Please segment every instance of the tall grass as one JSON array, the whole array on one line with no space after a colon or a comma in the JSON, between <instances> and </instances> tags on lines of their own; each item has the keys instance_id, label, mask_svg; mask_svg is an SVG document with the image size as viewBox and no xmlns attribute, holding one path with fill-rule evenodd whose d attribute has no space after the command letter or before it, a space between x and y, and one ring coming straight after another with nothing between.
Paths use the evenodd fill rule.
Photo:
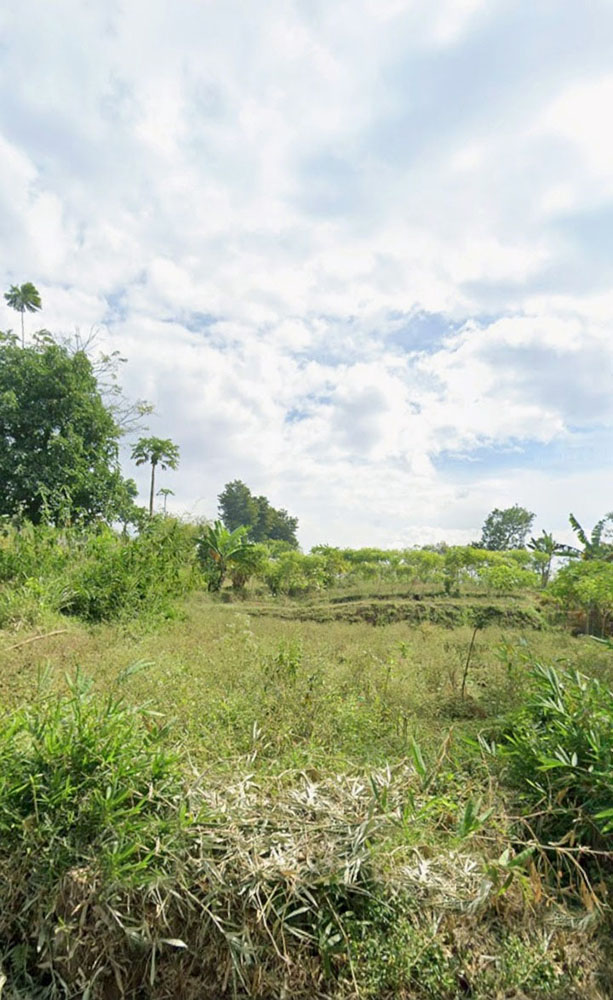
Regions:
<instances>
[{"instance_id":1,"label":"tall grass","mask_svg":"<svg viewBox=\"0 0 613 1000\"><path fill-rule=\"evenodd\" d=\"M173 601L201 581L195 558L194 528L171 518L156 518L148 522L137 537L122 536L106 525L85 529L76 527L58 528L44 524L36 526L27 523L19 527L5 525L0 536L0 627L37 624L52 614L76 615L89 623L132 618L138 615L166 615L172 612Z\"/></svg>"}]
</instances>

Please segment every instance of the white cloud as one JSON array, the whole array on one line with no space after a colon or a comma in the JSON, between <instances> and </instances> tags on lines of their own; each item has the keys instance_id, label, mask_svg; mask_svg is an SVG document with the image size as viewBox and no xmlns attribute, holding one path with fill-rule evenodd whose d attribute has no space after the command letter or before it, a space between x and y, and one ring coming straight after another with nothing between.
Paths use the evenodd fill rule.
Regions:
<instances>
[{"instance_id":1,"label":"white cloud","mask_svg":"<svg viewBox=\"0 0 613 1000\"><path fill-rule=\"evenodd\" d=\"M572 146L593 174L604 177L610 182L613 166L613 139L609 128L611 106L613 102L613 74L572 84L559 95L544 112L539 127L562 137Z\"/></svg>"},{"instance_id":2,"label":"white cloud","mask_svg":"<svg viewBox=\"0 0 613 1000\"><path fill-rule=\"evenodd\" d=\"M506 501L541 504L549 530L565 523L570 497L582 498L572 472L560 471L560 453L574 461L577 434L596 439L613 420L610 398L612 305L606 233L585 237L581 213L596 213L611 200L611 159L606 125L613 84L606 68L613 17L604 3L560 20L555 5L459 0L361 0L262 5L140 2L85 5L69 0L48 6L25 0L0 11L0 232L4 247L4 282L34 280L43 292L45 326L64 332L106 323L102 337L131 359L124 378L131 393L158 402L151 429L181 444L182 468L172 475L173 505L212 515L223 483L238 476L301 518L303 542L394 543L474 538L487 510ZM582 467L585 506L604 512L611 483L595 454ZM530 458L540 448L545 466L535 478Z\"/></svg>"}]
</instances>

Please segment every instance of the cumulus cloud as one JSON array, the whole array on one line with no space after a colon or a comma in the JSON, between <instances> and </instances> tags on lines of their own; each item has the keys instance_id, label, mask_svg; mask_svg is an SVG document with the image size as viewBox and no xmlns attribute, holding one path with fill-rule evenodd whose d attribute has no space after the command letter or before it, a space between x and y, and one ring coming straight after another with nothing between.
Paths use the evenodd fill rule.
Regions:
<instances>
[{"instance_id":1,"label":"cumulus cloud","mask_svg":"<svg viewBox=\"0 0 613 1000\"><path fill-rule=\"evenodd\" d=\"M607 472L606 443L611 426L612 323L611 146L605 129L613 89L608 42L613 16L606 0L576 6L512 0L351 0L171 5L167 0L83 4L69 0L46 6L27 0L0 10L0 233L4 246L4 284L32 279L43 292L45 326L60 331L101 326L101 342L130 357L123 379L129 392L157 403L150 431L176 440L182 447L182 467L172 478L174 508L212 516L223 483L237 477L300 517L302 543L395 544L474 538L489 508L519 501L533 506L547 529L563 530L571 500L588 523L609 508L613 477Z\"/></svg>"}]
</instances>

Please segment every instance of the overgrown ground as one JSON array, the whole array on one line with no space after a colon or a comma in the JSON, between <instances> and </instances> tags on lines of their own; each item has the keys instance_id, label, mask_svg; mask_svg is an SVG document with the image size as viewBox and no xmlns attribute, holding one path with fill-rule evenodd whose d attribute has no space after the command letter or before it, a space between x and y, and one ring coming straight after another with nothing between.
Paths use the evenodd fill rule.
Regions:
<instances>
[{"instance_id":1,"label":"overgrown ground","mask_svg":"<svg viewBox=\"0 0 613 1000\"><path fill-rule=\"evenodd\" d=\"M5 986L45 997L66 995L100 997L220 997L224 996L376 998L606 997L613 995L606 867L598 863L584 877L573 870L572 837L557 852L543 851L518 817L523 809L499 765L477 747L478 734L490 742L526 697L535 661L571 667L613 683L613 651L549 626L530 602L427 599L372 591L309 602L256 600L226 603L198 593L187 599L174 620L88 627L58 617L38 632L0 632L0 694L6 717L19 705L52 705L57 692L68 696L53 723L59 733L55 758L43 741L33 769L62 768L76 746L108 725L99 699L111 695L159 714L132 717L125 745L151 732L180 753L170 766L158 803L153 776L148 791L153 817L132 857L120 861L111 840L50 854L43 869L17 845L13 863L0 861L7 888L0 910ZM53 810L74 810L68 769L63 791L54 790ZM76 694L67 682L78 670L93 679L93 692ZM57 886L44 880L61 855L63 867ZM40 714L27 731L42 740ZM11 899L27 914L14 921ZM113 736L114 753L121 762L121 740ZM31 635L66 630L29 643Z\"/></svg>"}]
</instances>

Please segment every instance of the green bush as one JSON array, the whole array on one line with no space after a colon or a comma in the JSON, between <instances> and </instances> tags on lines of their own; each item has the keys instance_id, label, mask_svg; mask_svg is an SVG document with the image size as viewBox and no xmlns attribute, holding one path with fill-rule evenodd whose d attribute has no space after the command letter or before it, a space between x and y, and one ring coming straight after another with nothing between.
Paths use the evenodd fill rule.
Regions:
<instances>
[{"instance_id":1,"label":"green bush","mask_svg":"<svg viewBox=\"0 0 613 1000\"><path fill-rule=\"evenodd\" d=\"M542 842L609 850L613 849L613 693L605 684L576 672L538 665L532 671L532 690L525 708L514 720L499 749L509 780L520 792L524 813L529 815L530 828Z\"/></svg>"},{"instance_id":2,"label":"green bush","mask_svg":"<svg viewBox=\"0 0 613 1000\"><path fill-rule=\"evenodd\" d=\"M0 628L31 627L37 626L49 619L51 621L64 608L69 604L71 596L65 580L61 576L57 578L28 578L23 583L0 586Z\"/></svg>"},{"instance_id":3,"label":"green bush","mask_svg":"<svg viewBox=\"0 0 613 1000\"><path fill-rule=\"evenodd\" d=\"M145 885L155 881L182 838L190 819L180 805L183 787L178 758L166 748L166 730L143 710L130 707L114 694L101 698L93 695L91 683L77 674L66 697L40 698L31 705L4 717L0 725L0 876L4 885L0 910L0 950L14 967L17 962L24 975L35 974L57 945L60 932L70 933L63 920L65 876L74 880L77 872L93 886L100 880L109 885Z\"/></svg>"},{"instance_id":4,"label":"green bush","mask_svg":"<svg viewBox=\"0 0 613 1000\"><path fill-rule=\"evenodd\" d=\"M318 555L305 555L295 551L283 553L276 559L270 560L264 570L264 577L272 595L278 595L298 596L324 589L327 577L327 569L325 557Z\"/></svg>"},{"instance_id":5,"label":"green bush","mask_svg":"<svg viewBox=\"0 0 613 1000\"><path fill-rule=\"evenodd\" d=\"M68 577L69 588L72 595L64 610L91 622L133 617L144 612L148 614L166 614L170 612L172 599L186 592L196 582L195 545L190 528L171 518L152 520L136 539L119 536L107 526L88 536L78 562Z\"/></svg>"},{"instance_id":6,"label":"green bush","mask_svg":"<svg viewBox=\"0 0 613 1000\"><path fill-rule=\"evenodd\" d=\"M59 528L44 524L34 525L26 523L20 529L6 524L0 537L0 628L12 625L34 625L48 612L72 614L91 622L130 618L143 613L158 615L170 613L173 600L202 581L196 562L195 528L169 517L149 519L137 537L119 534L107 525Z\"/></svg>"},{"instance_id":7,"label":"green bush","mask_svg":"<svg viewBox=\"0 0 613 1000\"><path fill-rule=\"evenodd\" d=\"M70 555L79 533L45 524L34 525L26 521L18 527L3 519L0 531L0 583L14 581L21 583L31 578L56 576L64 571L70 559Z\"/></svg>"},{"instance_id":8,"label":"green bush","mask_svg":"<svg viewBox=\"0 0 613 1000\"><path fill-rule=\"evenodd\" d=\"M508 594L524 589L537 587L538 581L534 573L517 565L502 564L486 566L480 573L479 578L489 590L499 594Z\"/></svg>"},{"instance_id":9,"label":"green bush","mask_svg":"<svg viewBox=\"0 0 613 1000\"><path fill-rule=\"evenodd\" d=\"M590 560L572 562L560 570L551 586L551 593L566 610L577 610L583 613L586 619L586 633L595 630L603 634L610 630L611 617L613 613L613 563L594 559Z\"/></svg>"}]
</instances>

